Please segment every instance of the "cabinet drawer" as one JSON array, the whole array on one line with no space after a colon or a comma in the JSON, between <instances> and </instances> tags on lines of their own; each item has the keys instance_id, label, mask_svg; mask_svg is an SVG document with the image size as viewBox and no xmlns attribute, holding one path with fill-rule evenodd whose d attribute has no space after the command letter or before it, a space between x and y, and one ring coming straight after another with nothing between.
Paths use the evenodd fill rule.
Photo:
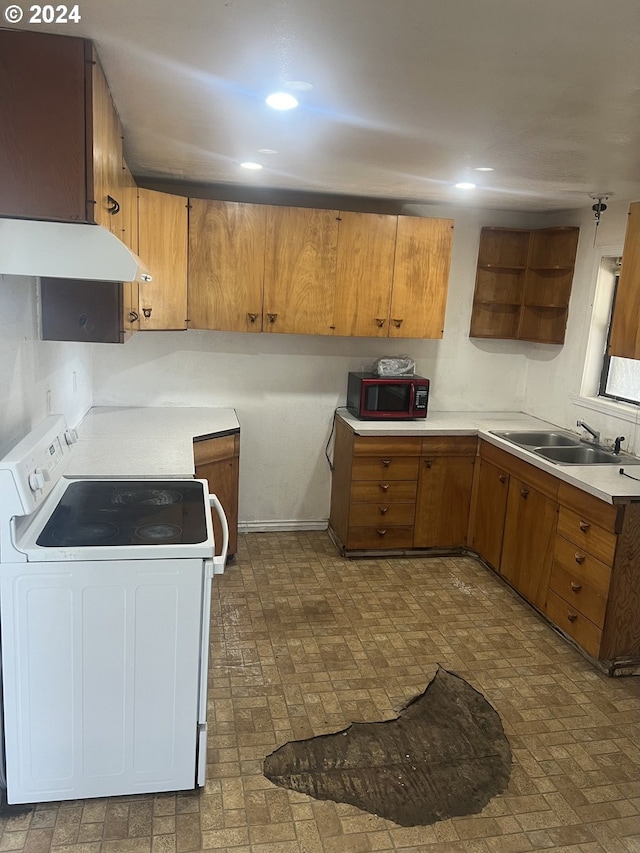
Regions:
<instances>
[{"instance_id":1,"label":"cabinet drawer","mask_svg":"<svg viewBox=\"0 0 640 853\"><path fill-rule=\"evenodd\" d=\"M403 525L414 525L415 503L395 503L378 501L369 503L352 503L350 510L349 522L351 526L374 526Z\"/></svg>"},{"instance_id":2,"label":"cabinet drawer","mask_svg":"<svg viewBox=\"0 0 640 853\"><path fill-rule=\"evenodd\" d=\"M613 565L615 551L617 539L616 534L592 522L586 517L560 505L557 530L560 535L574 543L580 549L589 553L599 560L608 565Z\"/></svg>"},{"instance_id":3,"label":"cabinet drawer","mask_svg":"<svg viewBox=\"0 0 640 853\"><path fill-rule=\"evenodd\" d=\"M611 567L598 560L587 552L577 547L571 542L558 535L555 537L554 552L554 562L570 574L575 575L582 581L606 596L608 592L611 574Z\"/></svg>"},{"instance_id":4,"label":"cabinet drawer","mask_svg":"<svg viewBox=\"0 0 640 853\"><path fill-rule=\"evenodd\" d=\"M193 446L194 459L196 466L225 459L231 458L239 453L239 436L238 434L194 441Z\"/></svg>"},{"instance_id":5,"label":"cabinet drawer","mask_svg":"<svg viewBox=\"0 0 640 853\"><path fill-rule=\"evenodd\" d=\"M476 455L478 440L476 436L452 436L430 436L422 439L422 455L472 456Z\"/></svg>"},{"instance_id":6,"label":"cabinet drawer","mask_svg":"<svg viewBox=\"0 0 640 853\"><path fill-rule=\"evenodd\" d=\"M375 527L350 527L348 533L347 548L356 549L374 549L411 548L413 544L413 526L389 526L379 525Z\"/></svg>"},{"instance_id":7,"label":"cabinet drawer","mask_svg":"<svg viewBox=\"0 0 640 853\"><path fill-rule=\"evenodd\" d=\"M560 482L558 490L558 500L561 505L572 510L583 518L611 532L620 532L624 513L624 506L608 504L604 501L565 482Z\"/></svg>"},{"instance_id":8,"label":"cabinet drawer","mask_svg":"<svg viewBox=\"0 0 640 853\"><path fill-rule=\"evenodd\" d=\"M599 628L576 609L553 591L549 590L547 600L546 612L549 618L565 633L574 639L592 657L597 658L599 653L602 633Z\"/></svg>"},{"instance_id":9,"label":"cabinet drawer","mask_svg":"<svg viewBox=\"0 0 640 853\"><path fill-rule=\"evenodd\" d=\"M383 498L385 502L415 502L417 490L417 481L405 481L381 480L379 481L371 481L353 482L351 486L350 497L351 502L380 502Z\"/></svg>"},{"instance_id":10,"label":"cabinet drawer","mask_svg":"<svg viewBox=\"0 0 640 853\"><path fill-rule=\"evenodd\" d=\"M607 596L597 589L589 585L584 579L562 567L558 563L554 563L551 576L550 585L551 589L572 606L600 628L603 628L607 601Z\"/></svg>"},{"instance_id":11,"label":"cabinet drawer","mask_svg":"<svg viewBox=\"0 0 640 853\"><path fill-rule=\"evenodd\" d=\"M379 456L387 458L391 456L420 456L423 439L419 437L367 436L355 436L354 440L353 451L354 456Z\"/></svg>"},{"instance_id":12,"label":"cabinet drawer","mask_svg":"<svg viewBox=\"0 0 640 853\"><path fill-rule=\"evenodd\" d=\"M419 457L402 457L382 456L378 457L354 457L352 467L352 480L417 480Z\"/></svg>"}]
</instances>

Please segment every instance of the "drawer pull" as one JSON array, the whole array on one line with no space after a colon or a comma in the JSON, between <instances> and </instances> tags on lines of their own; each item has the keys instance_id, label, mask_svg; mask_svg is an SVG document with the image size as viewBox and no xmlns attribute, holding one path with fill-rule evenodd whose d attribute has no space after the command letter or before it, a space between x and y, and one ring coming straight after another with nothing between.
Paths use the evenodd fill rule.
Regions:
<instances>
[{"instance_id":1,"label":"drawer pull","mask_svg":"<svg viewBox=\"0 0 640 853\"><path fill-rule=\"evenodd\" d=\"M567 615L568 620L573 623L577 618L577 613L572 612L568 612Z\"/></svg>"},{"instance_id":2,"label":"drawer pull","mask_svg":"<svg viewBox=\"0 0 640 853\"><path fill-rule=\"evenodd\" d=\"M424 466L427 468L431 468L433 463L433 460L423 460Z\"/></svg>"},{"instance_id":3,"label":"drawer pull","mask_svg":"<svg viewBox=\"0 0 640 853\"><path fill-rule=\"evenodd\" d=\"M507 480L507 475L505 474L501 474L499 477L499 482L504 484Z\"/></svg>"},{"instance_id":4,"label":"drawer pull","mask_svg":"<svg viewBox=\"0 0 640 853\"><path fill-rule=\"evenodd\" d=\"M382 491L386 492L389 488L390 484L388 483L380 483L379 486Z\"/></svg>"},{"instance_id":5,"label":"drawer pull","mask_svg":"<svg viewBox=\"0 0 640 853\"><path fill-rule=\"evenodd\" d=\"M386 506L382 506L378 508L381 515L385 515L388 511L388 507Z\"/></svg>"},{"instance_id":6,"label":"drawer pull","mask_svg":"<svg viewBox=\"0 0 640 853\"><path fill-rule=\"evenodd\" d=\"M381 459L381 464L385 467L389 467L391 463L391 460L389 459Z\"/></svg>"},{"instance_id":7,"label":"drawer pull","mask_svg":"<svg viewBox=\"0 0 640 853\"><path fill-rule=\"evenodd\" d=\"M381 318L375 318L376 325L381 328L383 327L385 323L385 319Z\"/></svg>"},{"instance_id":8,"label":"drawer pull","mask_svg":"<svg viewBox=\"0 0 640 853\"><path fill-rule=\"evenodd\" d=\"M587 522L582 520L580 520L579 525L580 531L585 532L589 530L591 525Z\"/></svg>"},{"instance_id":9,"label":"drawer pull","mask_svg":"<svg viewBox=\"0 0 640 853\"><path fill-rule=\"evenodd\" d=\"M527 498L529 493L529 489L525 488L522 488L520 492L521 496L525 499Z\"/></svg>"},{"instance_id":10,"label":"drawer pull","mask_svg":"<svg viewBox=\"0 0 640 853\"><path fill-rule=\"evenodd\" d=\"M278 315L277 313L267 313L267 315L268 319L271 324L275 323Z\"/></svg>"},{"instance_id":11,"label":"drawer pull","mask_svg":"<svg viewBox=\"0 0 640 853\"><path fill-rule=\"evenodd\" d=\"M396 328L400 328L403 322L403 318L392 318L393 323Z\"/></svg>"},{"instance_id":12,"label":"drawer pull","mask_svg":"<svg viewBox=\"0 0 640 853\"><path fill-rule=\"evenodd\" d=\"M379 534L378 535L382 537L386 535L387 531L386 529L378 529L375 531Z\"/></svg>"},{"instance_id":13,"label":"drawer pull","mask_svg":"<svg viewBox=\"0 0 640 853\"><path fill-rule=\"evenodd\" d=\"M582 564L585 560L586 559L586 555L579 553L581 552L576 552L575 555L575 560L578 564Z\"/></svg>"},{"instance_id":14,"label":"drawer pull","mask_svg":"<svg viewBox=\"0 0 640 853\"><path fill-rule=\"evenodd\" d=\"M255 323L257 319L258 315L257 313L248 312L247 316L250 323Z\"/></svg>"},{"instance_id":15,"label":"drawer pull","mask_svg":"<svg viewBox=\"0 0 640 853\"><path fill-rule=\"evenodd\" d=\"M576 593L580 592L582 588L581 584L574 581L571 581L571 590L575 593Z\"/></svg>"}]
</instances>

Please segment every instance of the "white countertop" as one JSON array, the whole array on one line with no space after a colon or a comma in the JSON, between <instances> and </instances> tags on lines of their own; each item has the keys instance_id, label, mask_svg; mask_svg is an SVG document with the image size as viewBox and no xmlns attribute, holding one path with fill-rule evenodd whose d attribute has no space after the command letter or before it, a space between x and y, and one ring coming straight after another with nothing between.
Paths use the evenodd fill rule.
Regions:
<instances>
[{"instance_id":1,"label":"white countertop","mask_svg":"<svg viewBox=\"0 0 640 853\"><path fill-rule=\"evenodd\" d=\"M65 473L65 477L156 478L188 479L194 476L193 439L233 433L240 429L235 410L226 408L176 407L93 407L77 427L78 438Z\"/></svg>"},{"instance_id":2,"label":"white countertop","mask_svg":"<svg viewBox=\"0 0 640 853\"><path fill-rule=\"evenodd\" d=\"M510 412L429 412L426 419L400 422L361 421L345 411L339 409L338 414L358 435L406 436L453 435L478 435L486 441L543 470L609 503L640 499L640 482L618 474L623 464L583 466L577 465L558 465L492 434L492 430L527 430L566 429L522 413ZM640 465L630 465L624 469L634 477L640 477Z\"/></svg>"}]
</instances>

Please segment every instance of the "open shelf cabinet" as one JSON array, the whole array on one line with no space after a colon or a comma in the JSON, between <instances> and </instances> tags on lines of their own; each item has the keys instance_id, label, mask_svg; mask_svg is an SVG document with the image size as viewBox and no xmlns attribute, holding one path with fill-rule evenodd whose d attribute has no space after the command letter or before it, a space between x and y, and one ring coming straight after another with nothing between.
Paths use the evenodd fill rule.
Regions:
<instances>
[{"instance_id":1,"label":"open shelf cabinet","mask_svg":"<svg viewBox=\"0 0 640 853\"><path fill-rule=\"evenodd\" d=\"M532 230L528 229L494 228L482 228L481 234L470 333L470 337L516 339L555 344L563 344L579 233L578 227L557 227Z\"/></svg>"}]
</instances>

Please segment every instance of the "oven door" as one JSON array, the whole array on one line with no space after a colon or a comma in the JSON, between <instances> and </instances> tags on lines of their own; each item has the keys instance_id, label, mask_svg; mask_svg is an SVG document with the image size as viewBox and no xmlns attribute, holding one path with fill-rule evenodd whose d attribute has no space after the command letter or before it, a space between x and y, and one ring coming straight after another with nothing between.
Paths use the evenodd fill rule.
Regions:
<instances>
[{"instance_id":1,"label":"oven door","mask_svg":"<svg viewBox=\"0 0 640 853\"><path fill-rule=\"evenodd\" d=\"M208 624L203 624L206 561L199 559L83 561L7 564L0 565L0 616L2 623L2 670L8 803L25 803L190 789L195 787L202 649L208 644Z\"/></svg>"}]
</instances>

